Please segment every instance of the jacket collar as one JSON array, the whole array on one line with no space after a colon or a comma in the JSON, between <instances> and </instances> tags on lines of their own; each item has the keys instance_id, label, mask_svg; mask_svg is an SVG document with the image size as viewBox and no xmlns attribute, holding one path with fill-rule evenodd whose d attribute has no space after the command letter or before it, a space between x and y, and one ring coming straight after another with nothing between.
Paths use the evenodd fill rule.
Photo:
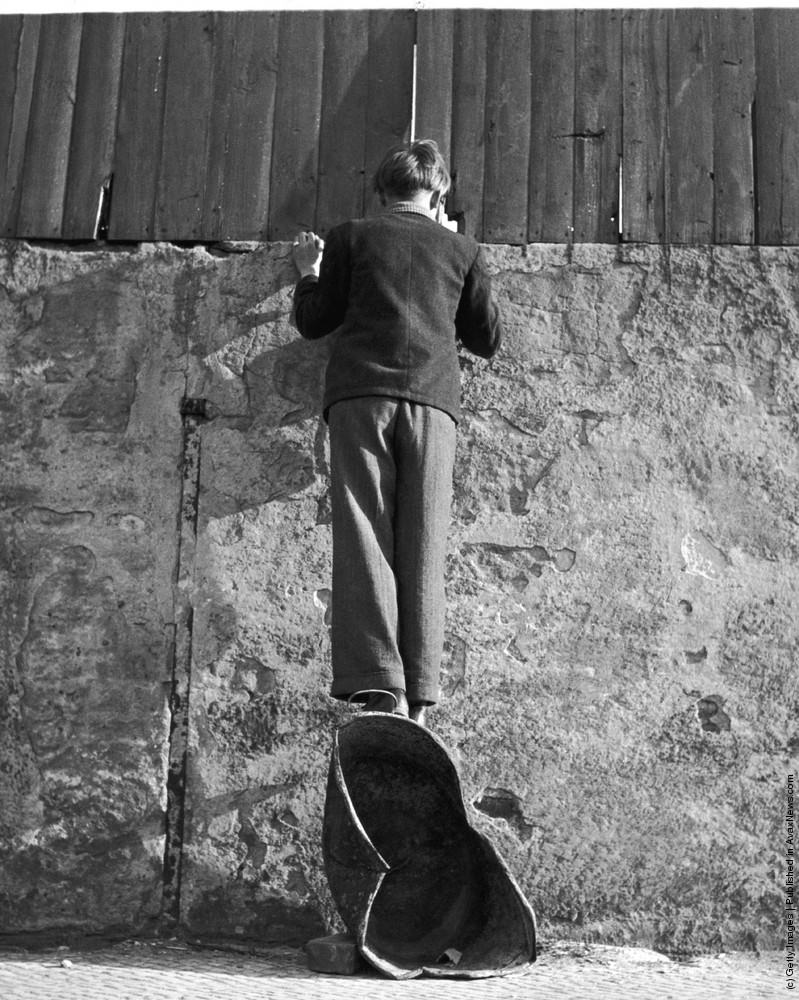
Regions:
<instances>
[{"instance_id":1,"label":"jacket collar","mask_svg":"<svg viewBox=\"0 0 799 1000\"><path fill-rule=\"evenodd\" d=\"M435 221L435 213L413 202L407 201L400 201L391 206L387 211L388 214L395 214L404 213L421 215Z\"/></svg>"}]
</instances>

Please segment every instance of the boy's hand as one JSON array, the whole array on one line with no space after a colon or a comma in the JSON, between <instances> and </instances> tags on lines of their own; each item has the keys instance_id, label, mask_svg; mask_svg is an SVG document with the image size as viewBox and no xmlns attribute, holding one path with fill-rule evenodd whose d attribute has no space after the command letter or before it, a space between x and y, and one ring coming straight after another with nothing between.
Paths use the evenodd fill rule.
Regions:
<instances>
[{"instance_id":1,"label":"boy's hand","mask_svg":"<svg viewBox=\"0 0 799 1000\"><path fill-rule=\"evenodd\" d=\"M324 241L313 233L305 231L298 234L293 244L293 259L301 277L309 275L318 276L320 263L324 246Z\"/></svg>"}]
</instances>

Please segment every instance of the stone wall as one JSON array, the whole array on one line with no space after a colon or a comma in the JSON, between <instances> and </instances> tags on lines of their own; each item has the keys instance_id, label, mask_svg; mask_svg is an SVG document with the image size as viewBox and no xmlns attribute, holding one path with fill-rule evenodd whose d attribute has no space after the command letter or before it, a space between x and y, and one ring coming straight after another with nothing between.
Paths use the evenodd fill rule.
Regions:
<instances>
[{"instance_id":1,"label":"stone wall","mask_svg":"<svg viewBox=\"0 0 799 1000\"><path fill-rule=\"evenodd\" d=\"M504 349L491 363L463 356L464 399L450 545L444 699L429 721L459 763L467 798L532 902L545 933L679 950L773 946L780 904L784 778L795 767L799 598L799 254L787 248L488 247L507 330ZM293 272L287 246L74 248L0 243L0 307L3 468L0 714L0 930L11 937L142 933L166 926L197 937L298 943L336 923L320 862L321 813L332 729L348 710L328 699L330 538L325 426L318 415L326 346L302 342L288 323Z\"/></svg>"}]
</instances>

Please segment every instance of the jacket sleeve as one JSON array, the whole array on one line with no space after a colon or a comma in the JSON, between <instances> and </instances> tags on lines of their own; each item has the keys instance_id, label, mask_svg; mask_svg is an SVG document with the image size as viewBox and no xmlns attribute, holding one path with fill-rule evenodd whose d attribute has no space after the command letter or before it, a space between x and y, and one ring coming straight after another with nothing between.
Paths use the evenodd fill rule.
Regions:
<instances>
[{"instance_id":1,"label":"jacket sleeve","mask_svg":"<svg viewBox=\"0 0 799 1000\"><path fill-rule=\"evenodd\" d=\"M466 277L456 315L456 335L468 350L484 358L491 358L497 351L501 343L503 330L499 310L492 296L491 279L487 269L482 249L478 247L476 257Z\"/></svg>"},{"instance_id":2,"label":"jacket sleeve","mask_svg":"<svg viewBox=\"0 0 799 1000\"><path fill-rule=\"evenodd\" d=\"M292 320L303 338L316 339L326 336L342 324L346 310L349 287L349 266L347 242L339 226L329 233L322 256L319 277L309 275L301 278L296 284L293 297L294 306Z\"/></svg>"}]
</instances>

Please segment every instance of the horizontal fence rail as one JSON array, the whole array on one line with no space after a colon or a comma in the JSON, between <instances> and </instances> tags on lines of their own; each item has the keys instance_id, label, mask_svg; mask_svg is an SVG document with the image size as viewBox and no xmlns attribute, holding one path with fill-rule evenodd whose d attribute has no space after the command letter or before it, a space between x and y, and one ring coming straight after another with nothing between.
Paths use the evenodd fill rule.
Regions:
<instances>
[{"instance_id":1,"label":"horizontal fence rail","mask_svg":"<svg viewBox=\"0 0 799 1000\"><path fill-rule=\"evenodd\" d=\"M799 236L799 9L641 9L637 10L376 10L0 15L0 235L13 238L201 241L287 239L300 227L320 230L376 208L369 181L384 149L413 135L436 137L450 163L454 183L447 207L461 229L488 243L569 242L797 244Z\"/></svg>"}]
</instances>

